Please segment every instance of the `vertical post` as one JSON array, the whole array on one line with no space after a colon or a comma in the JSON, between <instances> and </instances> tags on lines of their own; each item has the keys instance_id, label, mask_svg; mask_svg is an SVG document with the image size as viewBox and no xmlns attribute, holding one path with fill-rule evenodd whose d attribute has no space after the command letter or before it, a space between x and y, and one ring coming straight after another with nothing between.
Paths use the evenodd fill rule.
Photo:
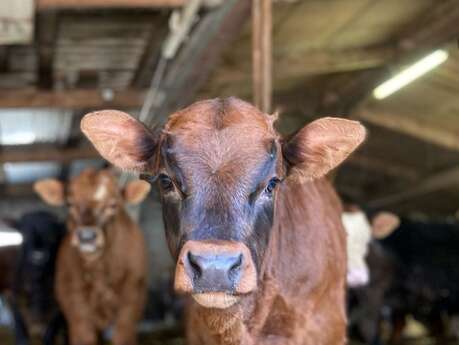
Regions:
<instances>
[{"instance_id":1,"label":"vertical post","mask_svg":"<svg viewBox=\"0 0 459 345\"><path fill-rule=\"evenodd\" d=\"M266 113L271 112L272 92L272 0L252 0L252 48L253 90L254 104L261 110Z\"/></svg>"}]
</instances>

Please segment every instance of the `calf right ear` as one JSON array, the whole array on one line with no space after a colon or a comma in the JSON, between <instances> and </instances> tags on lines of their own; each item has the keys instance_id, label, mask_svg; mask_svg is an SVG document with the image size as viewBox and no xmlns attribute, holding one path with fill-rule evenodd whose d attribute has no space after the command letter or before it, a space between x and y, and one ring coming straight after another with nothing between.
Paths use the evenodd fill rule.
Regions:
<instances>
[{"instance_id":1,"label":"calf right ear","mask_svg":"<svg viewBox=\"0 0 459 345\"><path fill-rule=\"evenodd\" d=\"M388 212L380 212L374 216L371 222L372 224L372 234L374 238L378 239L382 239L390 235L392 232L398 228L400 224L400 220L398 216L392 213Z\"/></svg>"},{"instance_id":2,"label":"calf right ear","mask_svg":"<svg viewBox=\"0 0 459 345\"><path fill-rule=\"evenodd\" d=\"M331 170L335 168L342 162L361 144L365 137L366 133L365 128L358 122L345 119L327 117L316 120L304 127L285 143L283 147L283 153L291 169L290 174L301 178L305 180L310 180L324 176Z\"/></svg>"},{"instance_id":3,"label":"calf right ear","mask_svg":"<svg viewBox=\"0 0 459 345\"><path fill-rule=\"evenodd\" d=\"M114 165L124 170L129 170L137 172L146 172L151 161L156 151L158 139L140 122L124 112L113 110L105 110L91 113L84 116L81 122L81 130L93 144L102 157Z\"/></svg>"},{"instance_id":4,"label":"calf right ear","mask_svg":"<svg viewBox=\"0 0 459 345\"><path fill-rule=\"evenodd\" d=\"M54 206L63 206L65 202L64 187L63 183L55 179L46 179L35 182L33 187L35 192L39 195L42 200L48 204Z\"/></svg>"}]
</instances>

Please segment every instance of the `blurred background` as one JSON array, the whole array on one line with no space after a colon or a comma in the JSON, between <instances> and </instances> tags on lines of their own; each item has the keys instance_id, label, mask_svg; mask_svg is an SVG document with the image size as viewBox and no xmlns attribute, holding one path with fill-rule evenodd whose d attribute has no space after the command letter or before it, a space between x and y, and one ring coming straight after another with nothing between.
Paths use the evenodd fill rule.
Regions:
<instances>
[{"instance_id":1,"label":"blurred background","mask_svg":"<svg viewBox=\"0 0 459 345\"><path fill-rule=\"evenodd\" d=\"M88 167L100 168L107 166L80 132L79 123L85 113L99 109L112 108L126 111L151 126L163 123L170 113L198 99L234 96L253 102L266 111L279 113L278 129L284 134L291 133L317 117L332 115L361 120L369 130L367 142L331 177L341 197L371 211L386 210L411 219L455 224L459 205L459 0L253 0L1 0L0 8L0 217L7 221L18 219L25 213L37 210L50 210L64 220L65 209L48 208L33 192L33 183L41 178L53 177L66 181ZM145 202L130 211L143 230L148 244L151 300L142 330L149 344L167 342L180 343L180 331L175 331L180 307L168 293L173 263L165 245L158 194L154 189ZM0 344L12 344L11 318L5 310L3 319L5 340L0 339ZM427 344L431 341L424 330L419 337L406 337L410 343Z\"/></svg>"}]
</instances>

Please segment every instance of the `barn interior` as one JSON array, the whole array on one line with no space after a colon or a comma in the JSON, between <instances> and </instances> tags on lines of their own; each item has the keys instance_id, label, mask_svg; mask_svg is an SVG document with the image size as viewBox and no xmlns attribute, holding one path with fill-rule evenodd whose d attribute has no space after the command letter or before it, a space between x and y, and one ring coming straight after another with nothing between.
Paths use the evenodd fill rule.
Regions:
<instances>
[{"instance_id":1,"label":"barn interior","mask_svg":"<svg viewBox=\"0 0 459 345\"><path fill-rule=\"evenodd\" d=\"M286 136L319 117L336 116L361 121L368 130L366 141L347 161L329 176L343 200L357 204L369 212L388 211L410 219L455 223L459 213L459 51L459 2L455 0L272 0L1 0L0 8L0 217L7 223L30 211L47 210L65 220L66 207L49 207L36 195L33 186L39 179L52 178L67 181L87 168L104 168L109 166L80 131L80 121L86 113L102 109L120 109L140 119L149 126L159 126L175 111L200 99L235 96L254 103L267 113L279 112L278 130ZM158 191L153 189L144 202L128 209L131 215L140 225L148 247L149 283L149 302L138 333L143 344L183 344L180 317L180 303L170 292L174 264L166 246ZM384 82L425 58L439 56L440 61L427 72L386 97L378 97L374 90ZM14 344L11 314L3 303L0 315L1 331L0 344ZM434 340L422 329L413 336L406 329L402 344L433 344ZM122 181L137 177L116 170ZM423 328L413 321L410 328Z\"/></svg>"}]
</instances>

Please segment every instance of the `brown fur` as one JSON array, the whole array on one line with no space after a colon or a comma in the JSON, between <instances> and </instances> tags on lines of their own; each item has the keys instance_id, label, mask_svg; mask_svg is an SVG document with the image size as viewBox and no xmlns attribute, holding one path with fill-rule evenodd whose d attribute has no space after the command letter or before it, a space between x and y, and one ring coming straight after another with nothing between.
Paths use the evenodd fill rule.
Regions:
<instances>
[{"instance_id":1,"label":"brown fur","mask_svg":"<svg viewBox=\"0 0 459 345\"><path fill-rule=\"evenodd\" d=\"M72 238L76 225L70 217L68 221L69 232L60 248L57 263L56 291L57 299L70 326L70 341L72 345L92 345L97 343L99 333L110 326L114 326L113 345L136 345L136 326L142 315L146 293L146 250L142 233L123 208L121 194L118 189L116 180L109 172L88 170L70 182L68 199L71 203L70 212L75 212L72 208L76 205L85 205L89 207L100 207L100 203L116 200L120 204L105 227L105 243L101 254L96 258L88 258L83 255L72 244ZM105 185L108 192L103 200L95 201L90 199L101 184Z\"/></svg>"},{"instance_id":2,"label":"brown fur","mask_svg":"<svg viewBox=\"0 0 459 345\"><path fill-rule=\"evenodd\" d=\"M330 185L325 180L302 184L293 181L281 187L276 204L276 220L264 267L260 277L259 290L240 304L225 311L209 310L190 302L187 325L189 345L234 345L238 344L251 345L331 345L344 344L346 337L346 318L344 305L346 261L345 233L340 222L340 203Z\"/></svg>"},{"instance_id":3,"label":"brown fur","mask_svg":"<svg viewBox=\"0 0 459 345\"><path fill-rule=\"evenodd\" d=\"M122 169L135 169L139 166L147 172L153 174L170 172L162 150L172 142L174 159L178 161L188 189L180 192L180 181L174 181L174 189L166 197L180 200L184 195L191 195L194 202L205 205L202 210L211 209L215 222L222 222L241 213L247 199L239 196L250 195L253 181L261 164L267 157L273 144L277 147L276 175L284 180L275 191L274 219L266 252L258 258L262 265L257 277L257 288L241 297L240 303L226 309L205 308L190 300L187 316L187 341L189 345L339 345L345 343L346 318L344 304L346 265L346 251L345 234L340 217L342 212L339 200L329 183L323 180L324 175L344 160L365 138L365 130L357 122L330 118L318 120L302 129L289 141L283 142L273 127L274 117L264 114L249 104L234 98L198 102L170 117L161 135L150 141L157 147L146 160L144 145L135 148L139 138L122 145L106 146L106 139L129 122L132 133L139 134L143 127L132 122L128 115L110 111L89 114L83 120L82 129L103 156ZM191 235L197 219L192 219L190 224L182 224L182 230ZM241 237L250 232L252 224L242 224ZM169 242L172 252L179 258L184 256L173 252L178 243ZM143 142L152 135L148 133L141 136ZM268 181L261 181L261 191L266 185Z\"/></svg>"}]
</instances>

